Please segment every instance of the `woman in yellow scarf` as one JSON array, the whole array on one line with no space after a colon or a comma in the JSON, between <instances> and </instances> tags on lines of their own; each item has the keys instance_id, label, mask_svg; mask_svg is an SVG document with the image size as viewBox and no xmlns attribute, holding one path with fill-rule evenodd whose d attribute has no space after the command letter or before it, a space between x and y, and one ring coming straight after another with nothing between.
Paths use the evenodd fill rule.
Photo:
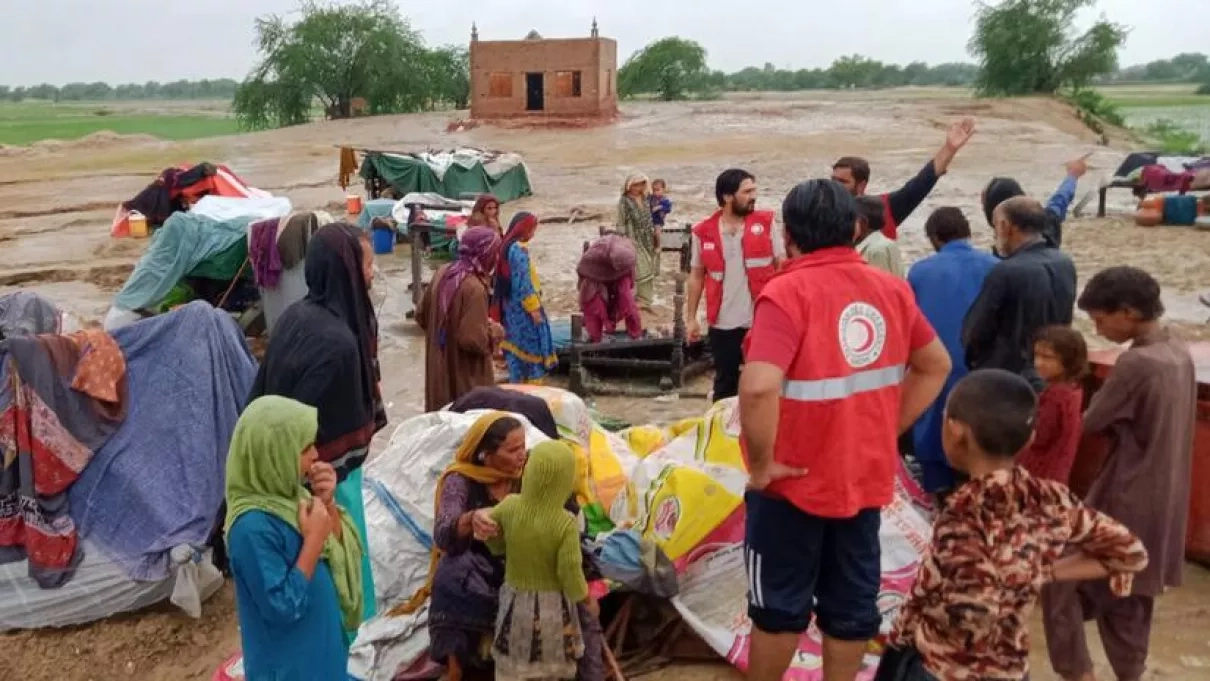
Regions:
<instances>
[{"instance_id":1,"label":"woman in yellow scarf","mask_svg":"<svg viewBox=\"0 0 1210 681\"><path fill-rule=\"evenodd\" d=\"M492 679L490 649L504 575L504 561L490 552L484 542L499 531L486 512L509 494L519 491L520 477L528 456L524 423L504 412L494 411L481 415L463 439L450 466L440 475L435 495L434 550L427 583L410 601L391 612L396 615L413 612L429 599L430 659L448 665L447 679L457 681L482 675ZM581 612L586 651L580 678L584 681L603 680L601 657L602 636L598 620L585 621ZM572 499L569 507L579 512Z\"/></svg>"}]
</instances>

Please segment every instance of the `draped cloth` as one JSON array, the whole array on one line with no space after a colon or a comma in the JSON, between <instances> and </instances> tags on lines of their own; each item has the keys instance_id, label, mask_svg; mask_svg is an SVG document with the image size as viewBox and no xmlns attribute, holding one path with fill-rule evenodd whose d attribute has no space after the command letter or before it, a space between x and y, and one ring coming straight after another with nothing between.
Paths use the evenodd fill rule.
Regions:
<instances>
[{"instance_id":1,"label":"draped cloth","mask_svg":"<svg viewBox=\"0 0 1210 681\"><path fill-rule=\"evenodd\" d=\"M49 335L12 338L0 344L0 547L0 562L28 561L30 575L43 589L61 586L69 580L83 556L79 546L77 528L69 513L68 492L95 454L119 428L126 417L127 395L125 358L114 340L101 329L89 329L69 336Z\"/></svg>"}]
</instances>

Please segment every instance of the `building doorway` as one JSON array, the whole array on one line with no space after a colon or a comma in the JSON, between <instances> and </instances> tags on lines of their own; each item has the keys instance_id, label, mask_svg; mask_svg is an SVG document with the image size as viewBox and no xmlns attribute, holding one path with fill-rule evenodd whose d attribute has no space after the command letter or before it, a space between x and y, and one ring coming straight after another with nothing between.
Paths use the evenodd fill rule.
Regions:
<instances>
[{"instance_id":1,"label":"building doorway","mask_svg":"<svg viewBox=\"0 0 1210 681\"><path fill-rule=\"evenodd\" d=\"M544 73L526 73L526 111L544 111Z\"/></svg>"}]
</instances>

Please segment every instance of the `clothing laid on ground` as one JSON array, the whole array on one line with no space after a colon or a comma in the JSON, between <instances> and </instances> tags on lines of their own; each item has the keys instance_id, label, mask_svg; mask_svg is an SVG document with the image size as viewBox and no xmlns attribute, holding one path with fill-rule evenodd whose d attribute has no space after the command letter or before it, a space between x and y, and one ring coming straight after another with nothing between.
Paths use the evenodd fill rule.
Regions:
<instances>
[{"instance_id":1,"label":"clothing laid on ground","mask_svg":"<svg viewBox=\"0 0 1210 681\"><path fill-rule=\"evenodd\" d=\"M873 231L857 244L856 248L858 252L867 263L897 277L903 277L905 273L903 262L897 243L889 238L880 231Z\"/></svg>"},{"instance_id":2,"label":"clothing laid on ground","mask_svg":"<svg viewBox=\"0 0 1210 681\"><path fill-rule=\"evenodd\" d=\"M968 372L962 340L963 320L979 294L986 276L998 261L994 256L974 247L968 239L945 243L938 252L914 263L907 274L907 280L915 295L917 304L945 347L951 359L952 369L937 399L912 427L913 453L921 467L923 487L931 494L955 488L955 478L942 449L941 430L945 403L952 388Z\"/></svg>"},{"instance_id":3,"label":"clothing laid on ground","mask_svg":"<svg viewBox=\"0 0 1210 681\"><path fill-rule=\"evenodd\" d=\"M645 201L642 203L624 194L619 200L616 222L619 232L634 242L637 254L635 281L636 295L641 304L649 306L654 302L654 285L660 269L660 255L655 243L656 231L651 212Z\"/></svg>"},{"instance_id":4,"label":"clothing laid on ground","mask_svg":"<svg viewBox=\"0 0 1210 681\"><path fill-rule=\"evenodd\" d=\"M1084 415L1084 432L1105 435L1111 443L1105 462L1085 498L1087 505L1116 519L1140 537L1151 558L1147 568L1137 576L1127 602L1110 600L1096 583L1054 586L1055 596L1044 612L1052 664L1057 671L1074 675L1091 670L1083 627L1075 624L1095 617L1102 632L1107 654L1119 678L1137 678L1145 666L1153 598L1181 584L1188 510L1191 490L1193 440L1197 407L1195 366L1185 344L1161 326L1137 341L1119 357L1103 386L1093 396Z\"/></svg>"},{"instance_id":5,"label":"clothing laid on ground","mask_svg":"<svg viewBox=\"0 0 1210 681\"><path fill-rule=\"evenodd\" d=\"M1045 387L1033 366L1033 346L1036 333L1046 325L1071 325L1076 294L1076 268L1071 258L1060 250L1049 246L1045 240L1040 238L1025 245L995 265L986 277L982 290L965 317L962 334L967 365L970 370L993 368L1009 371L1025 377L1039 392Z\"/></svg>"},{"instance_id":6,"label":"clothing laid on ground","mask_svg":"<svg viewBox=\"0 0 1210 681\"><path fill-rule=\"evenodd\" d=\"M1029 471L1034 478L1050 480L1067 485L1083 433L1082 427L1083 391L1079 385L1069 382L1050 384L1040 395L1035 418L1035 435L1029 446L1017 456L1016 463Z\"/></svg>"},{"instance_id":7,"label":"clothing laid on ground","mask_svg":"<svg viewBox=\"0 0 1210 681\"><path fill-rule=\"evenodd\" d=\"M511 494L492 509L491 516L499 526L501 534L487 543L494 553L505 556L505 582L501 592L493 649L497 673L508 678L540 679L574 677L584 646L576 605L586 600L589 593L583 570L579 533L575 517L564 508L564 502L574 492L577 458L568 446L558 441L545 441L533 449L525 466L520 494Z\"/></svg>"},{"instance_id":8,"label":"clothing laid on ground","mask_svg":"<svg viewBox=\"0 0 1210 681\"><path fill-rule=\"evenodd\" d=\"M642 326L634 289L634 277L637 255L633 241L618 234L607 234L593 242L583 254L577 267L579 301L586 331L591 342L600 342L606 333L613 334L619 322L624 322L629 338L636 339L642 335Z\"/></svg>"},{"instance_id":9,"label":"clothing laid on ground","mask_svg":"<svg viewBox=\"0 0 1210 681\"><path fill-rule=\"evenodd\" d=\"M1043 231L1043 236L1048 244L1056 248L1062 247L1062 230L1069 206L1074 199L1077 188L1078 178L1071 176L1066 176L1046 203L1047 221ZM1016 180L1009 178L993 178L983 192L983 210L989 226L993 226L993 212L998 205L1007 199L1024 195L1024 191Z\"/></svg>"},{"instance_id":10,"label":"clothing laid on ground","mask_svg":"<svg viewBox=\"0 0 1210 681\"><path fill-rule=\"evenodd\" d=\"M1112 575L1109 581L1118 595L1128 594L1132 578L1147 563L1147 554L1138 538L1112 518L1086 507L1063 485L1035 478L1019 466L970 480L949 497L934 523L932 543L924 555L916 580L892 630L890 644L897 647L913 647L922 655L925 669L942 680L1025 679L1028 673L1028 620L1044 584L1049 581L1053 565L1068 550L1078 550L1102 563Z\"/></svg>"},{"instance_id":11,"label":"clothing laid on ground","mask_svg":"<svg viewBox=\"0 0 1210 681\"><path fill-rule=\"evenodd\" d=\"M884 225L881 231L889 239L897 239L898 229L929 195L941 176L936 171L934 162L930 159L917 174L907 181L899 190L880 195L884 205Z\"/></svg>"},{"instance_id":12,"label":"clothing laid on ground","mask_svg":"<svg viewBox=\"0 0 1210 681\"><path fill-rule=\"evenodd\" d=\"M505 256L510 266L510 284L508 292L503 295L497 286L496 295L501 311L501 322L505 330L505 339L501 344L509 372L509 381L513 383L533 382L544 378L558 363L554 348L549 321L541 301L541 285L526 242L518 241L506 246ZM531 315L537 312L541 321L535 322Z\"/></svg>"}]
</instances>

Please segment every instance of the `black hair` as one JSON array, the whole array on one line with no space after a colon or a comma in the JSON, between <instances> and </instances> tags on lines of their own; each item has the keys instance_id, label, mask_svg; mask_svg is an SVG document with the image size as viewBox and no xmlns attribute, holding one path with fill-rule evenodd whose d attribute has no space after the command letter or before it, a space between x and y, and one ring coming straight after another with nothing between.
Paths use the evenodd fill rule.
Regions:
<instances>
[{"instance_id":1,"label":"black hair","mask_svg":"<svg viewBox=\"0 0 1210 681\"><path fill-rule=\"evenodd\" d=\"M501 447L511 433L525 426L517 419L510 416L504 416L493 422L486 430L480 440L476 450L476 458L481 464L486 455L493 453Z\"/></svg>"},{"instance_id":2,"label":"black hair","mask_svg":"<svg viewBox=\"0 0 1210 681\"><path fill-rule=\"evenodd\" d=\"M961 209L951 206L939 207L931 213L925 223L926 236L932 241L938 244L945 244L958 240L971 238L972 234L970 224Z\"/></svg>"},{"instance_id":3,"label":"black hair","mask_svg":"<svg viewBox=\"0 0 1210 681\"><path fill-rule=\"evenodd\" d=\"M995 208L1008 199L1026 194L1019 183L1014 178L998 177L993 177L983 191L982 196L983 209L988 225L994 227L993 216Z\"/></svg>"},{"instance_id":4,"label":"black hair","mask_svg":"<svg viewBox=\"0 0 1210 681\"><path fill-rule=\"evenodd\" d=\"M726 170L719 174L716 180L715 194L718 205L721 207L725 205L725 197L729 196L733 196L738 193L742 184L746 180L751 180L755 181L755 176L745 170L737 168L732 168Z\"/></svg>"},{"instance_id":5,"label":"black hair","mask_svg":"<svg viewBox=\"0 0 1210 681\"><path fill-rule=\"evenodd\" d=\"M1058 358L1064 370L1064 379L1071 381L1079 380L1084 377L1088 370L1087 345L1082 333L1069 326L1061 325L1050 325L1039 329L1034 339L1035 344L1042 343L1050 347Z\"/></svg>"},{"instance_id":6,"label":"black hair","mask_svg":"<svg viewBox=\"0 0 1210 681\"><path fill-rule=\"evenodd\" d=\"M1002 202L998 207L1003 213L1006 220L1023 232L1031 234L1044 234L1047 224L1047 212L1038 201L1024 197L1013 197Z\"/></svg>"},{"instance_id":7,"label":"black hair","mask_svg":"<svg viewBox=\"0 0 1210 681\"><path fill-rule=\"evenodd\" d=\"M1129 266L1114 266L1099 272L1090 279L1077 301L1078 308L1085 312L1098 312L1111 314L1127 308L1137 311L1145 321L1152 321L1160 318L1165 310L1161 298L1161 287L1154 277L1142 269Z\"/></svg>"},{"instance_id":8,"label":"black hair","mask_svg":"<svg viewBox=\"0 0 1210 681\"><path fill-rule=\"evenodd\" d=\"M871 231L881 231L885 225L885 209L882 198L878 196L862 196L856 198L858 215L865 220L868 227Z\"/></svg>"},{"instance_id":9,"label":"black hair","mask_svg":"<svg viewBox=\"0 0 1210 681\"><path fill-rule=\"evenodd\" d=\"M859 157L851 156L845 156L836 161L832 168L833 170L840 169L848 169L857 183L868 182L870 175L870 167L867 161Z\"/></svg>"},{"instance_id":10,"label":"black hair","mask_svg":"<svg viewBox=\"0 0 1210 681\"><path fill-rule=\"evenodd\" d=\"M656 178L651 182L651 186L653 190L656 186L660 186L667 190L667 183L664 179Z\"/></svg>"},{"instance_id":11,"label":"black hair","mask_svg":"<svg viewBox=\"0 0 1210 681\"><path fill-rule=\"evenodd\" d=\"M969 427L976 444L987 455L999 458L1012 458L1028 444L1034 428L1034 420L1037 404L1037 395L1029 383L1019 375L1001 369L984 369L971 372L956 384L949 396L946 408L946 417Z\"/></svg>"},{"instance_id":12,"label":"black hair","mask_svg":"<svg viewBox=\"0 0 1210 681\"><path fill-rule=\"evenodd\" d=\"M803 182L794 187L785 198L782 208L785 228L795 246L804 254L830 247L853 245L857 215L857 202L842 185L832 180L817 179Z\"/></svg>"}]
</instances>

